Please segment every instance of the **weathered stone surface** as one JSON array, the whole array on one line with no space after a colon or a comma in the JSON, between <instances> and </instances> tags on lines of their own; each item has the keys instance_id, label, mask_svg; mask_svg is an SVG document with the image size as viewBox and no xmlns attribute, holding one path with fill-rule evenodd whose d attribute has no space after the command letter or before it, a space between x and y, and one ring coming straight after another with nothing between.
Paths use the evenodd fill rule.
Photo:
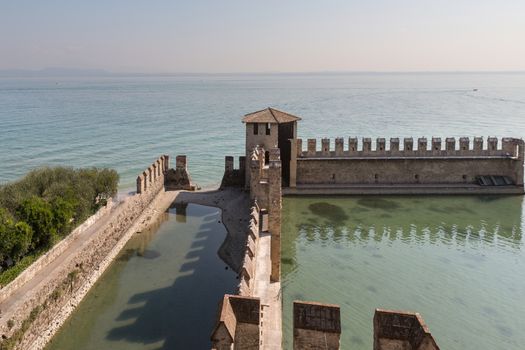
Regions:
<instances>
[{"instance_id":1,"label":"weathered stone surface","mask_svg":"<svg viewBox=\"0 0 525 350\"><path fill-rule=\"evenodd\" d=\"M326 349L337 350L340 346L340 335L341 331L340 314L340 308L336 305L299 301L294 301L293 308L293 327L294 331L293 346L295 350L312 349Z\"/></svg>"},{"instance_id":2,"label":"weathered stone surface","mask_svg":"<svg viewBox=\"0 0 525 350\"><path fill-rule=\"evenodd\" d=\"M418 313L413 313L401 311L396 311L380 309L376 309L374 316L374 350L439 350L439 349L423 319Z\"/></svg>"}]
</instances>

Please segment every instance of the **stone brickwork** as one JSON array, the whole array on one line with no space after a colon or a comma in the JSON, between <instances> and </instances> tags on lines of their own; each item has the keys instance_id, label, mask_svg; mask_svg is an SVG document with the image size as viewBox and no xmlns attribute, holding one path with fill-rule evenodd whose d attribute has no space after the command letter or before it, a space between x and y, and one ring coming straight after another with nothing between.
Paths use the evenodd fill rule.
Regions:
<instances>
[{"instance_id":1,"label":"stone brickwork","mask_svg":"<svg viewBox=\"0 0 525 350\"><path fill-rule=\"evenodd\" d=\"M310 185L376 185L464 184L469 185L477 184L478 177L487 175L508 177L519 191L523 193L523 184L524 140L504 137L499 148L497 138L489 138L485 148L482 138L475 137L471 148L470 138L460 138L458 143L455 138L446 138L444 147L441 138L432 138L430 145L426 138L418 138L416 147L412 138L405 138L401 150L399 138L390 139L389 150L383 137L377 139L374 149L370 138L362 139L362 148L358 149L358 138L349 138L348 147L344 148L343 139L339 138L335 140L335 149L331 149L330 140L324 138L318 151L315 139L309 139L307 150L302 150L302 139L293 140L292 144L295 149L291 161L291 186Z\"/></svg>"},{"instance_id":2,"label":"stone brickwork","mask_svg":"<svg viewBox=\"0 0 525 350\"><path fill-rule=\"evenodd\" d=\"M374 350L440 350L437 345L428 328L420 314L401 311L396 311L380 309L376 309L374 316Z\"/></svg>"},{"instance_id":3,"label":"stone brickwork","mask_svg":"<svg viewBox=\"0 0 525 350\"><path fill-rule=\"evenodd\" d=\"M239 275L240 279L239 290L239 295L244 296L252 296L253 292L256 272L257 249L259 237L259 230L260 210L256 201L254 201L250 209L250 217L249 226L247 232L247 239L245 253L242 266Z\"/></svg>"},{"instance_id":4,"label":"stone brickwork","mask_svg":"<svg viewBox=\"0 0 525 350\"><path fill-rule=\"evenodd\" d=\"M23 322L32 319L20 341L14 348L21 349L31 348L34 341L43 335L52 323L56 322L56 315L62 308L66 307L75 296L83 290L84 285L94 282L92 275L101 275L100 264L108 255L124 236L135 221L164 188L163 174L154 178L147 179L147 185L141 186L141 192L125 199L119 205L115 207L109 221L85 242L83 248L67 259L58 270L53 271L53 277L40 288L32 291L19 302L13 306L9 313L3 313L0 322L0 330L4 343L21 327ZM153 174L153 166L149 166L147 173Z\"/></svg>"},{"instance_id":5,"label":"stone brickwork","mask_svg":"<svg viewBox=\"0 0 525 350\"><path fill-rule=\"evenodd\" d=\"M234 158L231 156L225 156L225 169L223 177L221 183L220 188L222 189L226 187L245 187L245 176L246 156L239 156L239 165L238 169L234 169Z\"/></svg>"},{"instance_id":6,"label":"stone brickwork","mask_svg":"<svg viewBox=\"0 0 525 350\"><path fill-rule=\"evenodd\" d=\"M294 350L312 350L317 349L338 350L340 346L341 323L340 318L340 310L339 306L312 302L298 301L294 301L293 308L293 346Z\"/></svg>"},{"instance_id":7,"label":"stone brickwork","mask_svg":"<svg viewBox=\"0 0 525 350\"><path fill-rule=\"evenodd\" d=\"M193 190L196 188L192 184L191 178L189 173L187 169L187 159L185 155L178 155L176 158L176 165L175 169L171 168L167 169L165 175L165 184L166 190L181 190L179 189L188 190Z\"/></svg>"},{"instance_id":8,"label":"stone brickwork","mask_svg":"<svg viewBox=\"0 0 525 350\"><path fill-rule=\"evenodd\" d=\"M260 302L259 298L231 295L225 295L219 306L219 316L211 337L212 345L212 349L217 350L252 350L259 349L259 344L260 334L259 330L260 318Z\"/></svg>"}]
</instances>

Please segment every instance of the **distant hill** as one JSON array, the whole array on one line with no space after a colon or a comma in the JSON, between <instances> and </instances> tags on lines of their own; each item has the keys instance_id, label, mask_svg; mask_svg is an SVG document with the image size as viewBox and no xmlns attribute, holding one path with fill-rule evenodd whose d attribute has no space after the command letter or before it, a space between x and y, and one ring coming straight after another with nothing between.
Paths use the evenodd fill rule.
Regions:
<instances>
[{"instance_id":1,"label":"distant hill","mask_svg":"<svg viewBox=\"0 0 525 350\"><path fill-rule=\"evenodd\" d=\"M12 69L4 70L0 70L0 77L74 77L105 76L109 76L114 75L107 71L100 69L82 69L70 68L50 67L45 69L35 70Z\"/></svg>"}]
</instances>

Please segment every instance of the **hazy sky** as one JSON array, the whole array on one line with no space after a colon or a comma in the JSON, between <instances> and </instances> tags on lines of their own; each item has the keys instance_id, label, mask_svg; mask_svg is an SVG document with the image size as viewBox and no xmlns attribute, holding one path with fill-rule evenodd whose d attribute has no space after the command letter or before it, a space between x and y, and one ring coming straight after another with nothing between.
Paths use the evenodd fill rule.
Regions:
<instances>
[{"instance_id":1,"label":"hazy sky","mask_svg":"<svg viewBox=\"0 0 525 350\"><path fill-rule=\"evenodd\" d=\"M0 69L38 69L46 67L100 68L118 72L224 72L345 71L496 70L525 70L525 0L354 0L189 0L185 1L169 0L118 1L76 0L0 0Z\"/></svg>"}]
</instances>

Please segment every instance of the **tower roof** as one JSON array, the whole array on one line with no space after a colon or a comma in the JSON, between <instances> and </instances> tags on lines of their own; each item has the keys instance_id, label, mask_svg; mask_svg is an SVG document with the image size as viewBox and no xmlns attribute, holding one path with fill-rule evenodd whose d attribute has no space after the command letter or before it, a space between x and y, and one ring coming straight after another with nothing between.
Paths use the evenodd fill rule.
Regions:
<instances>
[{"instance_id":1,"label":"tower roof","mask_svg":"<svg viewBox=\"0 0 525 350\"><path fill-rule=\"evenodd\" d=\"M301 118L278 110L273 108L268 107L268 108L258 111L252 113L246 114L242 120L245 123L277 123L277 124L293 122L296 121L301 120Z\"/></svg>"}]
</instances>

